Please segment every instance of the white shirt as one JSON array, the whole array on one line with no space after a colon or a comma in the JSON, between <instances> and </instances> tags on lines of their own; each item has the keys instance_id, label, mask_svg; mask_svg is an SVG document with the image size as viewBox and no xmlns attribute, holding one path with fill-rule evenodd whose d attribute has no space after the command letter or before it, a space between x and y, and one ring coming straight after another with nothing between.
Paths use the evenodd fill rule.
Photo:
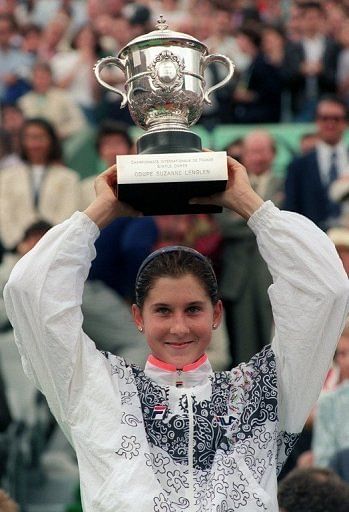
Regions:
<instances>
[{"instance_id":1,"label":"white shirt","mask_svg":"<svg viewBox=\"0 0 349 512\"><path fill-rule=\"evenodd\" d=\"M317 62L321 60L324 52L325 46L325 38L321 35L311 38L304 38L302 42L305 54L305 58L307 62Z\"/></svg>"},{"instance_id":2,"label":"white shirt","mask_svg":"<svg viewBox=\"0 0 349 512\"><path fill-rule=\"evenodd\" d=\"M334 146L331 146L322 141L316 144L316 146L318 163L320 171L321 180L326 187L329 183L329 172L331 163L332 155L335 150L336 154L336 158L338 173L338 178L342 176L345 173L347 173L347 169L349 164L348 149L343 142L341 142Z\"/></svg>"}]
</instances>

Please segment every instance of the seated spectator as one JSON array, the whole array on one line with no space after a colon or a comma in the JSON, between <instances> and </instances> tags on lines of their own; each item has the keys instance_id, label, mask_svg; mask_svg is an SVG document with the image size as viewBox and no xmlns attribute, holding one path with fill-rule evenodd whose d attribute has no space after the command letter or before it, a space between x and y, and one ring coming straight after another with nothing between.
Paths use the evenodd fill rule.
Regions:
<instances>
[{"instance_id":1,"label":"seated spectator","mask_svg":"<svg viewBox=\"0 0 349 512\"><path fill-rule=\"evenodd\" d=\"M29 75L31 63L30 59L27 58L26 54L12 45L12 41L15 34L16 28L15 18L8 14L0 14L0 101L5 103L14 102L23 92L28 90L28 86L26 80Z\"/></svg>"},{"instance_id":2,"label":"seated spectator","mask_svg":"<svg viewBox=\"0 0 349 512\"><path fill-rule=\"evenodd\" d=\"M70 216L78 207L78 174L61 164L61 145L54 129L48 122L42 119L32 119L25 122L21 135L21 154L22 162L18 165L2 170L0 174L0 238L7 249L13 249L20 240L25 229L38 218L42 218L54 225Z\"/></svg>"},{"instance_id":3,"label":"seated spectator","mask_svg":"<svg viewBox=\"0 0 349 512\"><path fill-rule=\"evenodd\" d=\"M11 138L10 134L1 128L0 129L0 170L7 167L11 167L13 165L17 165L20 160L18 156L14 153L12 149Z\"/></svg>"},{"instance_id":4,"label":"seated spectator","mask_svg":"<svg viewBox=\"0 0 349 512\"><path fill-rule=\"evenodd\" d=\"M20 135L24 122L24 117L23 113L20 108L16 105L6 104L1 105L1 120L2 128L8 133L10 138L10 142L13 152L18 155L20 152Z\"/></svg>"},{"instance_id":5,"label":"seated spectator","mask_svg":"<svg viewBox=\"0 0 349 512\"><path fill-rule=\"evenodd\" d=\"M48 63L40 62L33 67L32 82L32 90L20 98L18 103L26 118L41 117L53 124L60 137L64 139L77 133L86 126L86 121L82 112L68 92L62 90L56 87L53 82L51 67Z\"/></svg>"},{"instance_id":6,"label":"seated spectator","mask_svg":"<svg viewBox=\"0 0 349 512\"><path fill-rule=\"evenodd\" d=\"M303 1L297 3L299 14L299 27L301 32L299 41L291 42L286 58L286 66L288 70L288 82L287 86L291 97L291 108L294 120L304 122L313 120L317 103L320 97L326 94L334 94L336 90L336 74L339 45L332 37L327 36L326 13L321 1Z\"/></svg>"},{"instance_id":7,"label":"seated spectator","mask_svg":"<svg viewBox=\"0 0 349 512\"><path fill-rule=\"evenodd\" d=\"M232 116L231 122L242 123L266 123L279 122L281 113L281 95L282 85L281 76L278 69L267 61L261 50L262 39L260 31L247 27L241 27L237 34L237 42L241 51L248 55L251 58L249 66L241 73L233 93Z\"/></svg>"},{"instance_id":8,"label":"seated spectator","mask_svg":"<svg viewBox=\"0 0 349 512\"><path fill-rule=\"evenodd\" d=\"M332 183L345 174L349 164L348 150L344 140L344 136L348 121L348 113L346 105L336 96L324 96L318 103L316 109L316 125L318 138L314 149L294 159L290 164L287 171L285 186L285 209L299 213L309 218L325 231L338 223L341 215L341 205L330 198L329 191Z\"/></svg>"},{"instance_id":9,"label":"seated spectator","mask_svg":"<svg viewBox=\"0 0 349 512\"><path fill-rule=\"evenodd\" d=\"M20 355L14 341L13 332L6 313L3 296L3 291L11 272L17 261L36 245L39 240L50 228L50 224L43 221L38 221L29 226L21 237L21 239L14 251L6 253L0 267L0 364L1 372L5 382L7 399L12 416L15 421L28 425L33 425L35 421L37 389L28 380L23 371L21 363Z\"/></svg>"},{"instance_id":10,"label":"seated spectator","mask_svg":"<svg viewBox=\"0 0 349 512\"><path fill-rule=\"evenodd\" d=\"M307 469L296 469L289 473L279 484L278 497L280 512L347 512L349 509L349 486L344 482L333 472L327 469L319 468L309 468Z\"/></svg>"},{"instance_id":11,"label":"seated spectator","mask_svg":"<svg viewBox=\"0 0 349 512\"><path fill-rule=\"evenodd\" d=\"M249 229L244 219L239 216L228 211L223 211L217 218L223 240L220 282L220 292L226 312L226 323L229 335L231 356L234 365L247 360L271 341L272 329L272 313L268 299L267 290L272 281L271 276L264 262L258 252L256 239ZM259 195L265 200L272 199L276 205L280 204L283 198L283 181L272 173L272 167L276 152L275 142L268 132L260 130L251 132L244 139L241 156L242 162L248 170L250 182ZM254 322L248 321L250 317L254 318Z\"/></svg>"},{"instance_id":12,"label":"seated spectator","mask_svg":"<svg viewBox=\"0 0 349 512\"><path fill-rule=\"evenodd\" d=\"M101 56L101 50L96 33L90 24L79 28L72 40L71 48L66 51L57 53L51 61L51 65L55 81L59 87L69 92L74 101L83 111L88 121L95 123L95 111L96 101L102 91L94 75L93 68L96 63Z\"/></svg>"},{"instance_id":13,"label":"seated spectator","mask_svg":"<svg viewBox=\"0 0 349 512\"><path fill-rule=\"evenodd\" d=\"M241 162L243 146L243 138L241 137L237 137L239 138L235 139L228 144L224 149L227 153L227 155Z\"/></svg>"},{"instance_id":14,"label":"seated spectator","mask_svg":"<svg viewBox=\"0 0 349 512\"><path fill-rule=\"evenodd\" d=\"M117 155L126 155L134 152L134 142L129 134L127 125L112 120L108 120L103 122L100 126L96 136L95 144L99 159L97 166L97 173L101 172L105 169L115 164ZM80 185L81 191L81 198L80 205L81 211L85 209L95 197L94 183L96 175L83 179Z\"/></svg>"},{"instance_id":15,"label":"seated spectator","mask_svg":"<svg viewBox=\"0 0 349 512\"><path fill-rule=\"evenodd\" d=\"M341 44L341 49L339 53L336 78L338 94L349 107L349 18L347 18L344 23L339 33L339 40Z\"/></svg>"},{"instance_id":16,"label":"seated spectator","mask_svg":"<svg viewBox=\"0 0 349 512\"><path fill-rule=\"evenodd\" d=\"M329 467L332 458L340 451L349 448L349 328L348 324L344 329L338 344L335 355L335 362L337 366L339 374L338 380L340 384L334 391L327 393L320 398L314 424L314 432L312 446L314 456L315 464L324 467Z\"/></svg>"}]
</instances>

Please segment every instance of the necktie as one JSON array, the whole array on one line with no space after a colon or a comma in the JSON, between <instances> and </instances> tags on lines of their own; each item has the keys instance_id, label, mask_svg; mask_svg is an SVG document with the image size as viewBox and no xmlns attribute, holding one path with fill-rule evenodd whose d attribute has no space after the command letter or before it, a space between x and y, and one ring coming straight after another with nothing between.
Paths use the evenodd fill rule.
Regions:
<instances>
[{"instance_id":1,"label":"necktie","mask_svg":"<svg viewBox=\"0 0 349 512\"><path fill-rule=\"evenodd\" d=\"M330 184L338 178L337 156L337 155L336 151L333 151L331 157L329 172L329 184Z\"/></svg>"}]
</instances>

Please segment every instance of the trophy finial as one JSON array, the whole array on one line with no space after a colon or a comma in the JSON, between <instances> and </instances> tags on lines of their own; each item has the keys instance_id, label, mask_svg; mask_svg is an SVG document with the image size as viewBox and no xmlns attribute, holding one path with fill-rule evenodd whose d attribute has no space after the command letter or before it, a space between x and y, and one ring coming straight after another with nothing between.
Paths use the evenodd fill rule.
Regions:
<instances>
[{"instance_id":1,"label":"trophy finial","mask_svg":"<svg viewBox=\"0 0 349 512\"><path fill-rule=\"evenodd\" d=\"M163 15L160 15L158 20L157 21L156 28L160 30L164 30L168 29L168 24L167 24L165 19L164 19Z\"/></svg>"}]
</instances>

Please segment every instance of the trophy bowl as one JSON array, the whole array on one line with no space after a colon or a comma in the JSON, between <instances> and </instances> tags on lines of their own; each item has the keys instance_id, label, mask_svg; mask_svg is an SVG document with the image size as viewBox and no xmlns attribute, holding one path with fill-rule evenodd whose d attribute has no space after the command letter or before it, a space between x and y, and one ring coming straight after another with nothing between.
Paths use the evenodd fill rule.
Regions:
<instances>
[{"instance_id":1,"label":"trophy bowl","mask_svg":"<svg viewBox=\"0 0 349 512\"><path fill-rule=\"evenodd\" d=\"M121 49L117 57L105 57L97 62L94 69L97 80L104 87L121 96L121 108L128 107L134 123L146 132L137 139L137 151L138 155L202 152L201 138L188 129L200 119L205 102L209 105L212 92L228 83L233 76L234 66L230 59L220 54L209 54L208 49L204 44L190 35L169 30L165 21L161 15L155 30L136 38ZM204 76L205 70L212 62L219 62L227 68L227 73L223 80L206 90ZM106 82L101 76L102 69L111 65L118 67L125 74L125 90L123 91Z\"/></svg>"}]
</instances>

